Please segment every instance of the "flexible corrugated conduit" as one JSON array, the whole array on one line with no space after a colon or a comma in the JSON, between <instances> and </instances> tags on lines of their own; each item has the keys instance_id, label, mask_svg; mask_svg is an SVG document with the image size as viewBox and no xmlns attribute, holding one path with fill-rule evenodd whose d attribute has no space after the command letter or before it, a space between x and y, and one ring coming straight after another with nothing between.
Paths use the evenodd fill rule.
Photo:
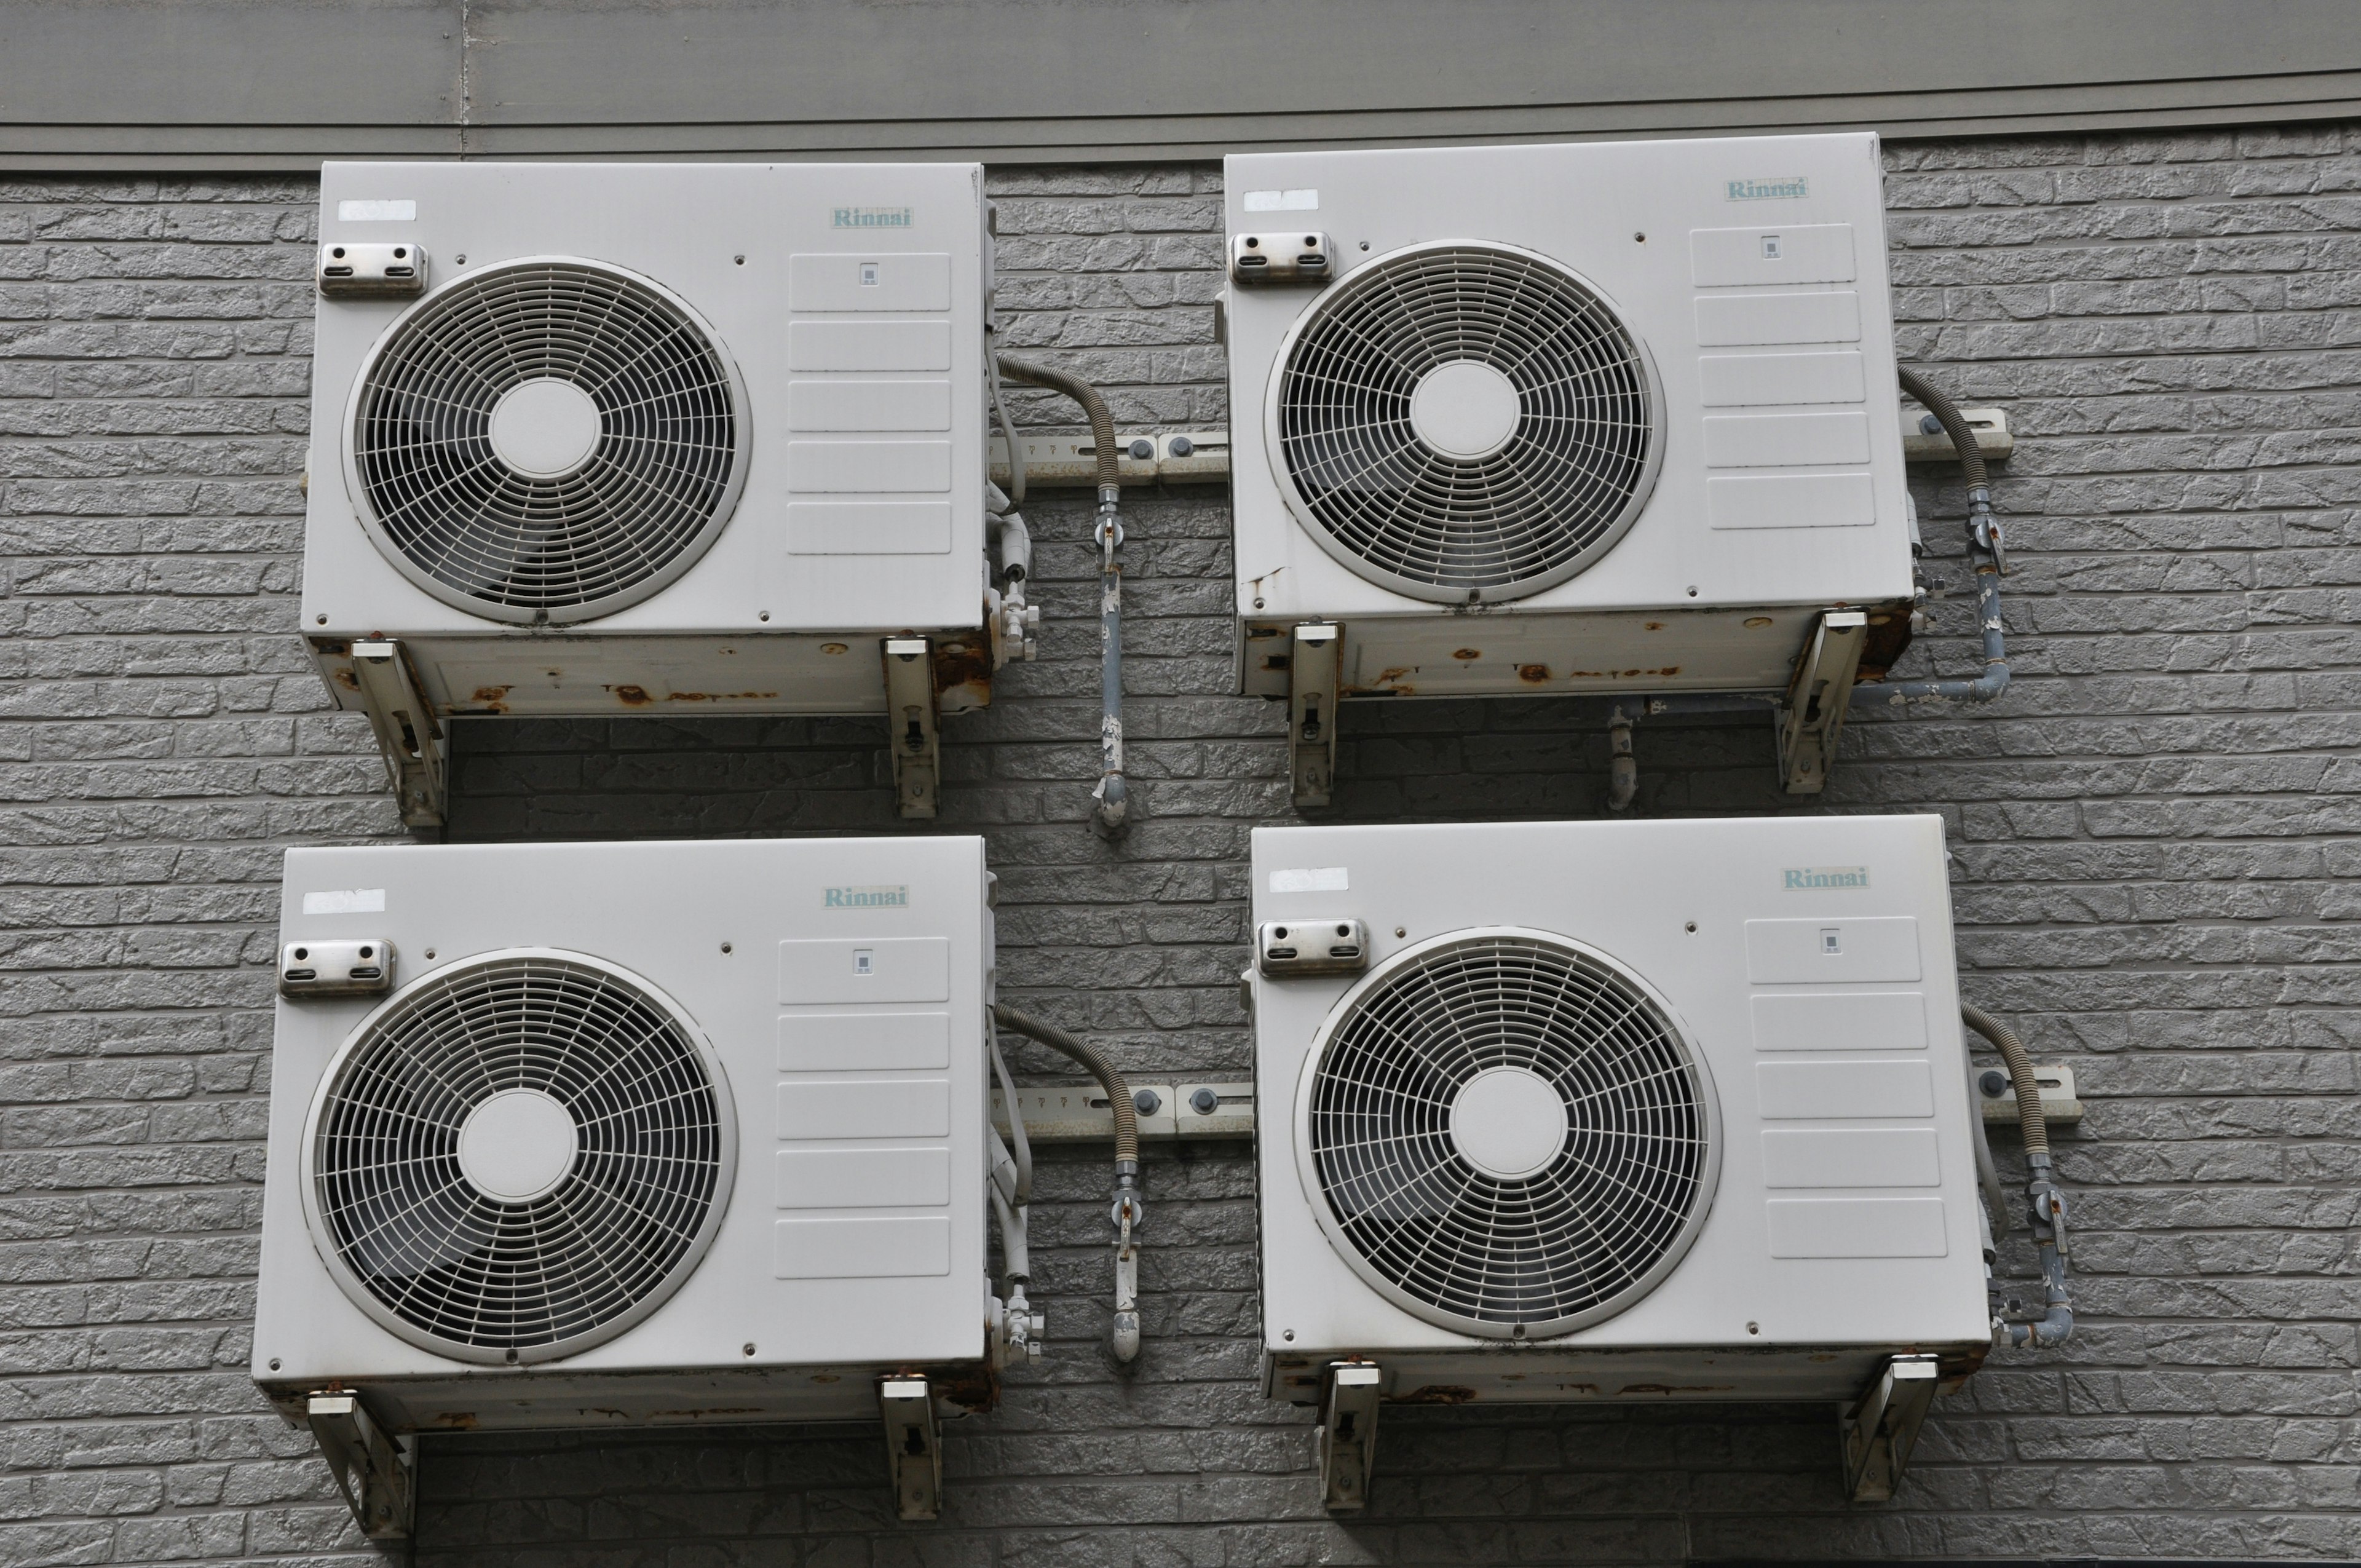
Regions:
<instances>
[{"instance_id":1,"label":"flexible corrugated conduit","mask_svg":"<svg viewBox=\"0 0 2361 1568\"><path fill-rule=\"evenodd\" d=\"M1999 580L2008 570L2001 527L1992 510L1988 468L1971 428L1949 397L1906 367L1896 367L1901 389L1926 407L1949 436L1959 457L1968 488L1971 545L1985 554L1975 565L1979 618L1985 667L1982 675L1970 679L1926 679L1883 682L1861 688L1855 696L1879 698L1896 705L1927 701L1988 702L1999 696L2010 681L2002 621Z\"/></svg>"},{"instance_id":2,"label":"flexible corrugated conduit","mask_svg":"<svg viewBox=\"0 0 2361 1568\"><path fill-rule=\"evenodd\" d=\"M1120 513L1119 462L1113 419L1102 395L1088 383L1059 370L996 356L997 376L1063 393L1084 408L1093 433L1099 508L1094 537L1101 553L1102 718L1101 726L1102 777L1094 792L1094 827L1109 838L1123 832L1128 822L1127 789L1124 773L1121 649L1121 555L1124 533ZM1013 455L1017 442L1003 413L1003 422ZM1018 477L1012 464L1012 482Z\"/></svg>"},{"instance_id":3,"label":"flexible corrugated conduit","mask_svg":"<svg viewBox=\"0 0 2361 1568\"><path fill-rule=\"evenodd\" d=\"M1038 1042L1079 1063L1093 1074L1108 1098L1115 1123L1115 1180L1110 1218L1116 1233L1116 1300L1110 1346L1116 1361L1129 1363L1138 1353L1140 1336L1137 1298L1137 1233L1144 1218L1136 1112L1130 1092L1119 1070L1102 1052L1065 1031L1005 1004L995 1004L992 1014L998 1025ZM1006 1090L1013 1110L1014 1090Z\"/></svg>"},{"instance_id":4,"label":"flexible corrugated conduit","mask_svg":"<svg viewBox=\"0 0 2361 1568\"><path fill-rule=\"evenodd\" d=\"M2062 1192L2055 1184L2039 1088L2030 1055L2012 1028L1972 1005L1962 1004L1961 1016L1968 1026L1993 1045L2006 1065L2015 1096L2028 1172L2026 1191L2045 1289L2045 1317L2030 1323L2006 1322L1995 1313L1993 1325L1995 1344L2043 1349L2063 1344L2072 1333L2073 1317L2066 1280L2065 1205Z\"/></svg>"}]
</instances>

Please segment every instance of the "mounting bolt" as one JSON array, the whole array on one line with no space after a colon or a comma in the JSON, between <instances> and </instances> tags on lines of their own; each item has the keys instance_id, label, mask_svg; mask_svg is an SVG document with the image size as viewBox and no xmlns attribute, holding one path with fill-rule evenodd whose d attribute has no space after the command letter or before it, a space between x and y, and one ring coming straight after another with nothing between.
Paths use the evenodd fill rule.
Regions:
<instances>
[{"instance_id":1,"label":"mounting bolt","mask_svg":"<svg viewBox=\"0 0 2361 1568\"><path fill-rule=\"evenodd\" d=\"M1221 1102L1218 1094L1211 1087L1200 1087L1191 1094L1190 1102L1193 1111L1202 1115L1212 1115L1218 1110Z\"/></svg>"},{"instance_id":2,"label":"mounting bolt","mask_svg":"<svg viewBox=\"0 0 2361 1568\"><path fill-rule=\"evenodd\" d=\"M1147 438L1143 437L1133 440L1129 446L1129 455L1136 460L1148 460L1154 456L1154 444Z\"/></svg>"},{"instance_id":3,"label":"mounting bolt","mask_svg":"<svg viewBox=\"0 0 2361 1568\"><path fill-rule=\"evenodd\" d=\"M1153 1115L1159 1111L1162 1103L1160 1096L1153 1090L1143 1089L1134 1093L1133 1102L1137 1113L1142 1115Z\"/></svg>"}]
</instances>

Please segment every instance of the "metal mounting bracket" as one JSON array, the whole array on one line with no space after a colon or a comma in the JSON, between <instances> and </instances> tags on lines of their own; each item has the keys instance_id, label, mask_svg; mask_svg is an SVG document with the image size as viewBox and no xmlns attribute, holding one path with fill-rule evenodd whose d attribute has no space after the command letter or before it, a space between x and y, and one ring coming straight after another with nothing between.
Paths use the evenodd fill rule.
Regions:
<instances>
[{"instance_id":1,"label":"metal mounting bracket","mask_svg":"<svg viewBox=\"0 0 2361 1568\"><path fill-rule=\"evenodd\" d=\"M926 637L884 639L883 650L891 747L900 816L908 818L931 818L937 816L940 774L937 707L932 653Z\"/></svg>"},{"instance_id":2,"label":"metal mounting bracket","mask_svg":"<svg viewBox=\"0 0 2361 1568\"><path fill-rule=\"evenodd\" d=\"M1866 636L1867 616L1860 610L1824 611L1800 655L1779 720L1779 762L1786 793L1818 794L1825 788L1849 706Z\"/></svg>"},{"instance_id":3,"label":"metal mounting bracket","mask_svg":"<svg viewBox=\"0 0 2361 1568\"><path fill-rule=\"evenodd\" d=\"M1292 800L1298 809L1323 807L1330 804L1334 787L1336 752L1335 707L1338 696L1341 627L1330 622L1295 626L1290 659L1289 734Z\"/></svg>"},{"instance_id":4,"label":"metal mounting bracket","mask_svg":"<svg viewBox=\"0 0 2361 1568\"><path fill-rule=\"evenodd\" d=\"M1863 1396L1848 1409L1840 1407L1839 1421L1848 1495L1855 1503L1890 1500L1902 1477L1938 1387L1938 1359L1928 1354L1893 1357Z\"/></svg>"},{"instance_id":5,"label":"metal mounting bracket","mask_svg":"<svg viewBox=\"0 0 2361 1568\"><path fill-rule=\"evenodd\" d=\"M416 828L443 827L447 805L447 762L443 731L429 702L423 696L400 643L391 640L355 641L350 650L351 665L361 702L378 739L405 826Z\"/></svg>"},{"instance_id":6,"label":"metal mounting bracket","mask_svg":"<svg viewBox=\"0 0 2361 1568\"><path fill-rule=\"evenodd\" d=\"M1366 1508L1373 1464L1381 1376L1380 1367L1369 1363L1342 1362L1332 1364L1323 1387L1321 1418L1316 1439L1323 1501L1330 1512L1356 1512Z\"/></svg>"},{"instance_id":7,"label":"metal mounting bracket","mask_svg":"<svg viewBox=\"0 0 2361 1568\"><path fill-rule=\"evenodd\" d=\"M370 1540L408 1540L414 1525L415 1438L383 1433L353 1394L339 1393L310 1395L307 1407L307 1421L358 1525Z\"/></svg>"},{"instance_id":8,"label":"metal mounting bracket","mask_svg":"<svg viewBox=\"0 0 2361 1568\"><path fill-rule=\"evenodd\" d=\"M886 1378L880 1384L880 1399L891 1483L895 1494L898 1517L905 1520L932 1520L939 1517L941 1487L941 1458L931 1391L926 1378Z\"/></svg>"}]
</instances>

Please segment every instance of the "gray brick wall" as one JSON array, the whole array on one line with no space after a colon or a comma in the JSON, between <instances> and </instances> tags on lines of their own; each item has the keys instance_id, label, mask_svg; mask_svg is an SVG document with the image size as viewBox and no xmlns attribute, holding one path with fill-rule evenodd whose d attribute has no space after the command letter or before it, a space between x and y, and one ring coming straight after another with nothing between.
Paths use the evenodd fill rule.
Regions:
<instances>
[{"instance_id":1,"label":"gray brick wall","mask_svg":"<svg viewBox=\"0 0 2361 1568\"><path fill-rule=\"evenodd\" d=\"M1049 1160L1042 1256L1052 1355L952 1440L948 1519L928 1528L888 1519L873 1432L803 1429L429 1442L419 1561L447 1564L1202 1565L1652 1561L1694 1556L2361 1557L2361 1343L2354 1295L2353 836L2361 655L2348 629L2361 569L2352 456L2361 422L2361 129L1898 144L1887 155L1904 353L1963 400L2008 405L2024 442L1998 486L2021 557L2008 611L2022 684L1985 714L1855 724L1829 809L1938 808L1954 825L1967 992L2077 1069L2092 1113L2061 1157L2078 1208L2084 1330L2063 1355L2002 1357L1937 1413L1903 1498L1879 1508L1840 1503L1829 1412L1777 1409L1389 1412L1376 1510L1348 1526L1317 1513L1303 1420L1254 1394L1252 1168L1219 1148L1153 1159L1147 1354L1119 1376L1095 1352L1106 1273L1094 1163ZM367 1558L303 1440L263 1411L244 1374L268 1058L269 913L280 846L399 836L360 724L328 713L292 640L306 376L308 186L293 181L0 181L0 1564ZM1145 821L1120 849L1083 828L1095 718L1086 510L1048 499L1036 508L1044 660L1008 671L998 707L949 729L949 828L985 831L1005 880L1004 974L1015 995L1159 1072L1240 1069L1250 1047L1229 982L1243 959L1245 834L1287 812L1275 711L1228 696L1225 512L1217 496L1138 499L1129 579L1133 757ZM470 724L458 740L456 839L892 830L879 726L844 719ZM1212 323L1217 171L1196 168L998 174L1015 342L1100 379L1126 420L1188 425L1224 415ZM1340 816L1359 819L1594 815L1606 789L1598 705L1529 700L1348 708ZM1782 812L1759 720L1643 724L1642 812ZM1955 484L1932 470L1918 484L1940 572L1960 587ZM1949 599L1913 667L1971 668L1964 603Z\"/></svg>"}]
</instances>

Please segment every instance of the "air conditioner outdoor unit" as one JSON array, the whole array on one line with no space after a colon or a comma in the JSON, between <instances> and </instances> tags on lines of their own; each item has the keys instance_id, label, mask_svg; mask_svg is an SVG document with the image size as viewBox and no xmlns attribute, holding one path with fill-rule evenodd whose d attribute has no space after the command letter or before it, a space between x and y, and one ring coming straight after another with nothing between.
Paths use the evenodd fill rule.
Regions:
<instances>
[{"instance_id":1,"label":"air conditioner outdoor unit","mask_svg":"<svg viewBox=\"0 0 2361 1568\"><path fill-rule=\"evenodd\" d=\"M906 814L932 815L934 717L987 702L994 644L985 562L984 332L991 281L987 209L978 165L441 163L328 163L323 171L313 419L302 629L338 704L372 712L413 824L440 820L443 722L458 715L894 714Z\"/></svg>"},{"instance_id":2,"label":"air conditioner outdoor unit","mask_svg":"<svg viewBox=\"0 0 2361 1568\"><path fill-rule=\"evenodd\" d=\"M1322 805L1329 793L1336 699L1592 692L1695 705L1700 693L1754 693L1815 712L1788 746L1790 787L1814 788L1852 679L1888 665L1907 642L1915 587L1900 439L1876 137L1854 135L1235 155L1224 165L1231 280L1227 311L1242 690L1291 700L1298 800Z\"/></svg>"},{"instance_id":3,"label":"air conditioner outdoor unit","mask_svg":"<svg viewBox=\"0 0 2361 1568\"><path fill-rule=\"evenodd\" d=\"M1267 1393L1323 1409L1323 1480L1332 1507L1359 1506L1378 1403L1698 1400L1855 1400L1857 1497L1892 1484L1931 1393L1979 1366L1991 1333L1940 818L1911 816L1257 829L1252 851L1257 968L1248 975L1256 1028Z\"/></svg>"},{"instance_id":4,"label":"air conditioner outdoor unit","mask_svg":"<svg viewBox=\"0 0 2361 1568\"><path fill-rule=\"evenodd\" d=\"M399 1523L407 1433L876 1417L888 1420L904 1488L929 1486L934 1418L992 1404L1001 1341L985 1267L986 1036L994 950L982 840L965 837L291 850L287 855L263 1235L251 1375L281 1411L384 1471L378 1495L351 1487L365 1524Z\"/></svg>"}]
</instances>

